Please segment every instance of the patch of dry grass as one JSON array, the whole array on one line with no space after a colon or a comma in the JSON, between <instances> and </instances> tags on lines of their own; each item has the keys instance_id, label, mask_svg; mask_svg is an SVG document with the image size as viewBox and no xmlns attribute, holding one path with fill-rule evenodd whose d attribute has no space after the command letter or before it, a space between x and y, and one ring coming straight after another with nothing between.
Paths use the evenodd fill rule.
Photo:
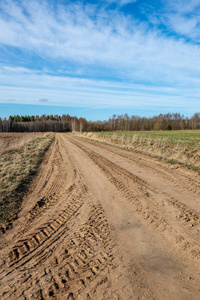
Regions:
<instances>
[{"instance_id":1,"label":"patch of dry grass","mask_svg":"<svg viewBox=\"0 0 200 300\"><path fill-rule=\"evenodd\" d=\"M54 138L54 133L34 133L25 135L21 134L18 138L14 133L13 144L12 143L12 136L10 133L8 140L2 142L3 139L1 134L1 141L3 145L4 143L4 148L0 156L0 223L4 222L14 217L20 207L23 197L37 169L43 158L44 154L49 147ZM6 150L5 144L9 145Z\"/></svg>"},{"instance_id":2,"label":"patch of dry grass","mask_svg":"<svg viewBox=\"0 0 200 300\"><path fill-rule=\"evenodd\" d=\"M26 144L38 138L47 136L50 133L46 133L38 132L37 133L33 132L34 133L0 133L0 155L7 152L11 150L16 150L22 147Z\"/></svg>"}]
</instances>

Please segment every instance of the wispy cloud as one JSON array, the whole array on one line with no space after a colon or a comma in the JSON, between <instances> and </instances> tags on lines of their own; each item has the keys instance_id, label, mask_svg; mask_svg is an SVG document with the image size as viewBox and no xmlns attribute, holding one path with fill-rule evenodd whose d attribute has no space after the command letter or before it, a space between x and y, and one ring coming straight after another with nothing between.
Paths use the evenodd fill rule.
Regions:
<instances>
[{"instance_id":1,"label":"wispy cloud","mask_svg":"<svg viewBox=\"0 0 200 300\"><path fill-rule=\"evenodd\" d=\"M27 1L1 0L0 5L0 51L8 49L14 53L18 51L24 59L23 63L15 62L2 62L0 66L0 78L1 90L6 99L14 97L20 101L33 101L69 105L77 104L90 105L95 101L104 105L132 106L152 103L156 106L160 98L164 106L167 101L173 108L173 100L178 105L187 106L186 101L192 98L197 106L196 98L198 100L200 81L200 48L198 44L199 34L199 1L194 0L189 3L179 0L172 4L171 0L166 1L159 13L149 16L150 24L143 20L139 21L134 14L126 14L120 9L113 10L93 4L84 4L80 2L68 1L64 6L62 2L51 3L37 0ZM114 2L119 6L136 2L127 0L106 0L110 3ZM160 28L160 24L165 25L165 32ZM192 38L191 42L185 38Z\"/></svg>"},{"instance_id":2,"label":"wispy cloud","mask_svg":"<svg viewBox=\"0 0 200 300\"><path fill-rule=\"evenodd\" d=\"M172 32L178 35L179 37L192 39L194 43L199 43L200 39L200 4L199 0L193 0L189 1L183 0L171 1L173 0L168 0L162 8L152 16L149 16L152 22L159 24L164 24L169 32Z\"/></svg>"},{"instance_id":3,"label":"wispy cloud","mask_svg":"<svg viewBox=\"0 0 200 300\"><path fill-rule=\"evenodd\" d=\"M142 106L148 108L146 107L156 108L159 104L159 107L167 109L168 106L172 110L178 107L182 111L187 111L191 109L191 100L189 103L188 99L192 99L192 102L196 110L200 109L199 100L198 96L200 92L200 88L189 87L165 86L158 86L123 82L109 81L93 79L85 79L83 78L49 75L32 71L32 73L27 76L28 71L24 70L19 70L14 73L10 68L5 75L11 84L8 86L2 85L0 88L2 98L0 102L3 103L5 99L10 99L15 97L17 103L26 104L35 104L56 105L71 107L75 106L85 108L98 107L138 109ZM0 76L0 80L4 85L3 78ZM23 88L21 83L21 82L23 82Z\"/></svg>"},{"instance_id":4,"label":"wispy cloud","mask_svg":"<svg viewBox=\"0 0 200 300\"><path fill-rule=\"evenodd\" d=\"M127 4L136 2L138 0L107 0L107 3L111 4L109 3L115 3L120 6L126 5Z\"/></svg>"},{"instance_id":5,"label":"wispy cloud","mask_svg":"<svg viewBox=\"0 0 200 300\"><path fill-rule=\"evenodd\" d=\"M38 100L40 102L48 102L48 99L47 98L43 98Z\"/></svg>"},{"instance_id":6,"label":"wispy cloud","mask_svg":"<svg viewBox=\"0 0 200 300\"><path fill-rule=\"evenodd\" d=\"M95 68L98 74L103 67L103 72L113 70L120 76L149 80L170 79L175 69L182 75L183 69L187 73L193 73L198 72L200 65L200 61L196 59L200 55L200 51L199 47L194 47L181 40L163 35L158 31L151 30L144 26L118 12L99 11L94 19L93 10L89 10L80 4L71 4L65 7L60 5L54 11L49 7L45 1L41 4L35 0L30 2L24 1L19 5L10 0L1 4L4 14L0 22L1 31L0 34L0 43L3 45L16 47L22 50L27 50L32 52L47 59L61 59L72 62L76 65L86 66ZM190 20L191 24L196 21Z\"/></svg>"},{"instance_id":7,"label":"wispy cloud","mask_svg":"<svg viewBox=\"0 0 200 300\"><path fill-rule=\"evenodd\" d=\"M14 103L17 101L14 99L8 99L2 98L1 100L0 98L0 102L5 103Z\"/></svg>"}]
</instances>

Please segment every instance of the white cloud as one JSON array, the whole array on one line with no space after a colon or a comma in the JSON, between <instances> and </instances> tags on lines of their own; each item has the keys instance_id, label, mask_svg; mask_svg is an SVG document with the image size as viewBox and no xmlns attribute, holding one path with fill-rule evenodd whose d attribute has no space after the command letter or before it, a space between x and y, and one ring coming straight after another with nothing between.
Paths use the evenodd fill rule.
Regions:
<instances>
[{"instance_id":1,"label":"white cloud","mask_svg":"<svg viewBox=\"0 0 200 300\"><path fill-rule=\"evenodd\" d=\"M84 79L73 77L66 77L47 75L29 70L23 69L15 69L4 67L4 72L0 76L0 80L1 84L0 88L1 98L0 103L11 102L6 99L15 99L15 103L26 104L36 104L57 105L69 107L102 107L128 109L138 109L142 107L154 107L155 109L159 106L165 108L170 107L171 111L178 109L176 108L191 110L191 98L197 112L200 108L198 96L200 92L200 88L192 88L171 86L148 86L140 84L126 83L111 81ZM11 84L6 86L7 81ZM200 79L197 85L200 86Z\"/></svg>"},{"instance_id":2,"label":"white cloud","mask_svg":"<svg viewBox=\"0 0 200 300\"><path fill-rule=\"evenodd\" d=\"M171 14L166 14L164 19L164 23L174 32L184 37L192 39L194 43L199 43L200 39L200 16L194 16L191 18L187 16L177 13L173 13Z\"/></svg>"},{"instance_id":3,"label":"white cloud","mask_svg":"<svg viewBox=\"0 0 200 300\"><path fill-rule=\"evenodd\" d=\"M179 0L175 1L169 0L165 2L165 4L164 8L161 13L157 16L160 21L167 26L168 29L173 31L175 33L184 37L189 38L193 40L193 42L198 43L200 40L200 4L199 0L189 0L191 1L183 0Z\"/></svg>"},{"instance_id":4,"label":"white cloud","mask_svg":"<svg viewBox=\"0 0 200 300\"><path fill-rule=\"evenodd\" d=\"M41 4L36 1L22 1L20 6L13 1L9 0L0 5L6 15L0 21L0 43L3 45L11 46L30 51L47 59L61 59L85 66L101 67L110 70L114 70L120 75L125 74L129 77L136 76L149 80L155 80L170 77L168 73L173 73L175 70L180 72L184 69L186 73L198 72L200 65L200 61L195 59L200 56L200 48L189 45L182 40L177 40L172 37L167 37L162 35L158 32L151 30L131 19L124 16L120 13L112 12L97 13L95 19L91 13L92 9L87 9L79 4L75 5L71 4L66 7L60 6L54 11L49 7L45 1ZM177 22L174 26L182 28L182 31L186 30L189 26L182 26L183 21L177 18ZM190 20L190 28L195 27L195 20Z\"/></svg>"},{"instance_id":5,"label":"white cloud","mask_svg":"<svg viewBox=\"0 0 200 300\"><path fill-rule=\"evenodd\" d=\"M49 99L48 103L59 103L63 105L67 103L71 105L75 103L91 105L95 99L96 103L123 105L141 105L141 98L146 104L151 102L158 103L160 97L172 105L174 100L181 105L180 97L188 101L189 97L196 99L199 93L200 49L198 45L191 44L180 38L165 35L155 28L150 29L146 23L138 22L134 18L128 17L117 11L108 11L102 8L97 11L95 5L72 4L50 6L47 1L27 1L1 0L0 7L2 12L0 20L0 46L14 47L50 62L57 62L57 69L62 71L60 75L50 68L50 72L40 71L34 71L28 68L2 65L0 71L1 90L4 95L4 99L25 99L33 102L39 99ZM173 11L168 1L168 7L160 18L174 31L187 36L197 36L199 17L195 16L186 20L185 12L191 13L197 6L197 1L192 1L192 10L186 3L183 10L178 0ZM66 65L68 63L72 64L73 72L84 78L68 77L69 71L62 68L62 64ZM104 76L123 80L123 84L117 83L112 80L103 81L95 79ZM135 1L122 0L116 1L120 6ZM94 76L94 80L83 79L90 76ZM11 85L10 91L6 91L5 87ZM144 82L152 87L145 87ZM125 84L124 82L132 82L132 84ZM155 17L156 24L159 18ZM163 85L170 88L159 87ZM139 85L133 85L136 81ZM16 98L14 92L19 96Z\"/></svg>"},{"instance_id":6,"label":"white cloud","mask_svg":"<svg viewBox=\"0 0 200 300\"><path fill-rule=\"evenodd\" d=\"M136 2L138 0L107 0L108 3L115 3L119 5L120 6L126 5L127 4Z\"/></svg>"},{"instance_id":7,"label":"white cloud","mask_svg":"<svg viewBox=\"0 0 200 300\"><path fill-rule=\"evenodd\" d=\"M44 98L37 100L40 102L48 102L48 99Z\"/></svg>"},{"instance_id":8,"label":"white cloud","mask_svg":"<svg viewBox=\"0 0 200 300\"><path fill-rule=\"evenodd\" d=\"M167 9L173 12L185 13L189 13L193 12L198 8L200 7L200 3L199 0L175 0L177 1L171 0L167 0L169 1L165 1L165 6L166 4Z\"/></svg>"}]
</instances>

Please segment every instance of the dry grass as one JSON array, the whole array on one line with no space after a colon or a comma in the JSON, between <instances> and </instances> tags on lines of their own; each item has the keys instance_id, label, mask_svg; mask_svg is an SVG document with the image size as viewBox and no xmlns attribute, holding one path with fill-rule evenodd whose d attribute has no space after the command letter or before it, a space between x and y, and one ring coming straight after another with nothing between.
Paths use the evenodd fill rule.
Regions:
<instances>
[{"instance_id":1,"label":"dry grass","mask_svg":"<svg viewBox=\"0 0 200 300\"><path fill-rule=\"evenodd\" d=\"M3 151L1 148L0 163L0 222L4 222L12 219L17 212L20 207L23 197L33 177L36 172L38 167L42 160L45 152L49 147L54 137L54 133L35 133L33 134L10 134L0 135L1 139L1 145L3 145Z\"/></svg>"},{"instance_id":2,"label":"dry grass","mask_svg":"<svg viewBox=\"0 0 200 300\"><path fill-rule=\"evenodd\" d=\"M104 133L83 133L82 137L83 136L87 138L113 145L126 149L130 151L136 151L150 156L155 157L162 159L171 163L181 164L198 171L200 170L200 131L195 130L191 131L151 132L120 132L110 133L112 132Z\"/></svg>"},{"instance_id":3,"label":"dry grass","mask_svg":"<svg viewBox=\"0 0 200 300\"><path fill-rule=\"evenodd\" d=\"M38 138L47 136L50 133L44 133L40 132L36 133L35 132L33 133L0 133L0 155L7 152L11 150L16 150L22 147L26 144Z\"/></svg>"}]
</instances>

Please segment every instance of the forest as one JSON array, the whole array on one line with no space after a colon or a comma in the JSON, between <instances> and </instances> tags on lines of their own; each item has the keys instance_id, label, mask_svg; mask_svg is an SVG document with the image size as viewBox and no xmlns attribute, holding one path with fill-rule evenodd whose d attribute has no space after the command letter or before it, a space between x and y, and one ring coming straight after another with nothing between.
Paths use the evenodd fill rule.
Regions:
<instances>
[{"instance_id":1,"label":"forest","mask_svg":"<svg viewBox=\"0 0 200 300\"><path fill-rule=\"evenodd\" d=\"M190 118L184 116L179 113L175 113L159 114L158 116L148 117L130 116L127 114L117 115L113 114L113 116L107 120L101 121L100 120L94 121L89 121L84 118L78 118L65 113L61 116L56 115L28 116L21 116L17 115L11 116L7 119L0 118L0 132L71 132L75 131L84 132L115 131L141 131L164 130L177 130L200 129L200 113L196 113Z\"/></svg>"}]
</instances>

